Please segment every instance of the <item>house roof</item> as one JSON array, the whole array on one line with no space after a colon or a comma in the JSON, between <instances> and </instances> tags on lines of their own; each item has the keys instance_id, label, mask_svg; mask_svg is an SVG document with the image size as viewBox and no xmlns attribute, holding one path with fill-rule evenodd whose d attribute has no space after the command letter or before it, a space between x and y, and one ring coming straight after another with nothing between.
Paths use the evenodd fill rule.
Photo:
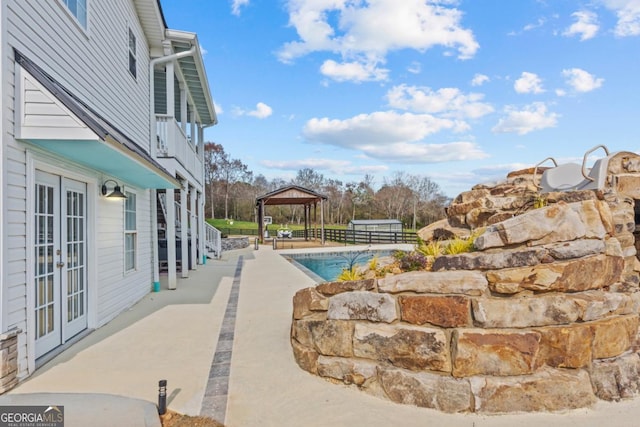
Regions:
<instances>
[{"instance_id":1,"label":"house roof","mask_svg":"<svg viewBox=\"0 0 640 427\"><path fill-rule=\"evenodd\" d=\"M156 57L166 55L164 42L169 41L173 52L177 53L190 50L194 46L196 50L196 54L188 57L179 59L177 63L179 70L184 79L188 89L188 94L190 101L195 107L199 123L206 126L215 125L218 121L203 61L199 42L195 33L175 30L168 28L159 0L134 0L135 7L148 43L151 56Z\"/></svg>"},{"instance_id":2,"label":"house roof","mask_svg":"<svg viewBox=\"0 0 640 427\"><path fill-rule=\"evenodd\" d=\"M202 54L196 33L167 29L166 32L167 39L171 42L172 49L176 53L190 50L192 48L196 48L196 54L182 58L177 61L182 75L187 86L190 99L195 107L200 123L206 126L210 125L214 125L218 123L217 116L211 95L210 89L206 72L202 59Z\"/></svg>"},{"instance_id":3,"label":"house roof","mask_svg":"<svg viewBox=\"0 0 640 427\"><path fill-rule=\"evenodd\" d=\"M327 200L327 196L322 195L316 192L297 185L290 185L260 196L256 200L256 205L260 205L261 202L265 205L302 205L314 203L323 200Z\"/></svg>"},{"instance_id":4,"label":"house roof","mask_svg":"<svg viewBox=\"0 0 640 427\"><path fill-rule=\"evenodd\" d=\"M162 9L160 4L160 0L134 0L134 5L148 44L151 51L157 51L162 52L163 47L162 43L165 38L165 31L167 26Z\"/></svg>"}]
</instances>

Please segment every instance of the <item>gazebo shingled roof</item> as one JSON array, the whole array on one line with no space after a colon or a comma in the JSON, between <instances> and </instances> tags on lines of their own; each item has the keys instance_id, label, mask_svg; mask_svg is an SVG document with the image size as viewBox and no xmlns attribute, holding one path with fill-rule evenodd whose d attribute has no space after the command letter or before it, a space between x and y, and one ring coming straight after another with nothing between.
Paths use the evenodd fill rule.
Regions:
<instances>
[{"instance_id":1,"label":"gazebo shingled roof","mask_svg":"<svg viewBox=\"0 0 640 427\"><path fill-rule=\"evenodd\" d=\"M307 232L308 214L312 205L316 208L318 201L321 206L320 212L322 233L322 242L324 245L324 230L323 207L323 201L328 199L327 197L309 189L295 185L290 185L268 193L256 198L256 204L259 210L258 219L258 223L260 239L263 240L264 236L264 224L263 220L264 216L264 206L271 205L305 205L305 238L307 238Z\"/></svg>"}]
</instances>

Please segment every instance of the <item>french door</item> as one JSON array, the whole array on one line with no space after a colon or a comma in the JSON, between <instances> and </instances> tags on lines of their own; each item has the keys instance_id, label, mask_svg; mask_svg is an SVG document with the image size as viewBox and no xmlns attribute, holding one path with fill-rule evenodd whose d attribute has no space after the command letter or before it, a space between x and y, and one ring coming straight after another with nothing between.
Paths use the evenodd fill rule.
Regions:
<instances>
[{"instance_id":1,"label":"french door","mask_svg":"<svg viewBox=\"0 0 640 427\"><path fill-rule=\"evenodd\" d=\"M36 358L48 352L67 341L87 327L87 288L86 195L86 184L77 181L36 170L34 201L34 251L35 261L33 313L35 317L35 352Z\"/></svg>"}]
</instances>

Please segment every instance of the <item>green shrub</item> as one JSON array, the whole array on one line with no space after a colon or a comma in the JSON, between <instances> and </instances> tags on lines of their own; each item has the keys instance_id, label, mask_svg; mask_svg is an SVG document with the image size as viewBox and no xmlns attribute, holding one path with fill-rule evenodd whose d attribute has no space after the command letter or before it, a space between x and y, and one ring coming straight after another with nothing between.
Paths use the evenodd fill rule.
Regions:
<instances>
[{"instance_id":1,"label":"green shrub","mask_svg":"<svg viewBox=\"0 0 640 427\"><path fill-rule=\"evenodd\" d=\"M416 250L424 255L428 256L435 257L442 255L443 251L443 247L440 241L436 241L434 240L426 244L422 242L421 244L417 245Z\"/></svg>"},{"instance_id":2,"label":"green shrub","mask_svg":"<svg viewBox=\"0 0 640 427\"><path fill-rule=\"evenodd\" d=\"M461 239L463 238L456 237L447 244L443 252L448 255L453 255L463 253L470 252L474 250L473 241L470 237L466 239Z\"/></svg>"},{"instance_id":3,"label":"green shrub","mask_svg":"<svg viewBox=\"0 0 640 427\"><path fill-rule=\"evenodd\" d=\"M363 277L362 273L360 272L358 268L354 266L355 267L349 268L351 269L347 268L343 269L339 276L337 277L337 281L346 281L361 280Z\"/></svg>"},{"instance_id":4,"label":"green shrub","mask_svg":"<svg viewBox=\"0 0 640 427\"><path fill-rule=\"evenodd\" d=\"M368 266L369 270L376 271L378 268L378 258L379 257L375 256L369 261Z\"/></svg>"},{"instance_id":5,"label":"green shrub","mask_svg":"<svg viewBox=\"0 0 640 427\"><path fill-rule=\"evenodd\" d=\"M541 194L537 194L534 196L533 205L534 209L536 209L544 207L548 205L547 197Z\"/></svg>"}]
</instances>

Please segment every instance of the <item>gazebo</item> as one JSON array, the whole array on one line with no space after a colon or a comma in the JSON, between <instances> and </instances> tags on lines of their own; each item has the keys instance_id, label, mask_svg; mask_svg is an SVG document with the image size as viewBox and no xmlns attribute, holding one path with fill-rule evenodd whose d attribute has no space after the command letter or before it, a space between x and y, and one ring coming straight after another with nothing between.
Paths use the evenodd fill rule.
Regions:
<instances>
[{"instance_id":1,"label":"gazebo","mask_svg":"<svg viewBox=\"0 0 640 427\"><path fill-rule=\"evenodd\" d=\"M313 205L314 211L314 222L317 221L317 205L320 204L321 243L324 245L324 228L323 205L324 200L328 198L316 192L296 185L290 185L279 189L261 196L256 199L256 205L258 209L258 222L260 241L264 242L264 214L265 206L272 205L304 205L304 215L305 229L304 234L305 240L308 240L308 229L310 225L311 208Z\"/></svg>"}]
</instances>

